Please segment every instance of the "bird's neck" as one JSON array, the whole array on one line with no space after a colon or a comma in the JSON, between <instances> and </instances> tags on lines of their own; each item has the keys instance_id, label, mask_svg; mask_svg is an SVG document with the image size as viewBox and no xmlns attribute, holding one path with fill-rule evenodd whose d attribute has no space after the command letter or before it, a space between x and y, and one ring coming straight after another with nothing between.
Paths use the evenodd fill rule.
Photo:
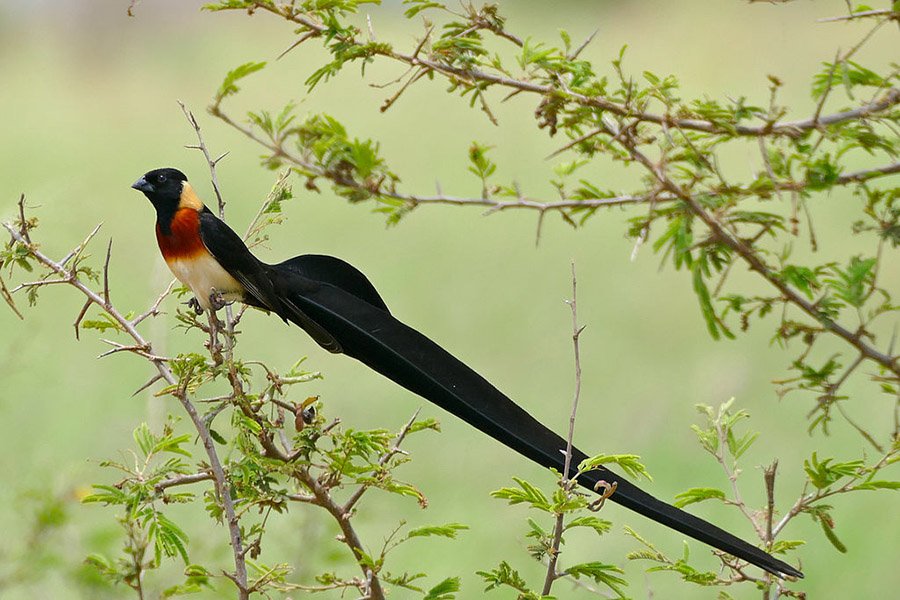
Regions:
<instances>
[{"instance_id":1,"label":"bird's neck","mask_svg":"<svg viewBox=\"0 0 900 600\"><path fill-rule=\"evenodd\" d=\"M172 224L179 209L178 203L172 202L160 202L162 203L153 202L157 217L157 230L165 235L172 235Z\"/></svg>"}]
</instances>

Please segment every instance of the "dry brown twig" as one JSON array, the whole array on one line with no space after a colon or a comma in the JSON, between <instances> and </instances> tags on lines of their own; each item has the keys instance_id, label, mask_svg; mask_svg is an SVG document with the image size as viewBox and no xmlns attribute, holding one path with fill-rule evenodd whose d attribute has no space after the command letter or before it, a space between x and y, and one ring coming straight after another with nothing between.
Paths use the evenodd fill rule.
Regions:
<instances>
[{"instance_id":1,"label":"dry brown twig","mask_svg":"<svg viewBox=\"0 0 900 600\"><path fill-rule=\"evenodd\" d=\"M567 494L571 493L575 480L570 478L574 431L582 383L582 377L580 353L580 336L586 326L578 324L577 305L577 278L574 260L571 264L572 298L565 302L570 306L572 321L572 338L574 354L575 386L571 411L569 417L564 466L560 484ZM556 516L554 531L548 554L549 558L543 588L542 595L549 595L554 582L565 575L557 570L561 542L564 529L564 513L560 512Z\"/></svg>"}]
</instances>

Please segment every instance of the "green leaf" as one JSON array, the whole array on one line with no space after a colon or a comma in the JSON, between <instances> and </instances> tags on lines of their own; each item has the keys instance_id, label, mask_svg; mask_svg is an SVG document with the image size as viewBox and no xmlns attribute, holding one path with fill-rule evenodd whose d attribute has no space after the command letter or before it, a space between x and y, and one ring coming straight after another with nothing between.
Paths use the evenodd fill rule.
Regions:
<instances>
[{"instance_id":1,"label":"green leaf","mask_svg":"<svg viewBox=\"0 0 900 600\"><path fill-rule=\"evenodd\" d=\"M822 157L808 164L806 172L806 181L808 189L813 190L823 190L832 187L837 181L840 176L840 167L831 159L830 155L827 154Z\"/></svg>"},{"instance_id":2,"label":"green leaf","mask_svg":"<svg viewBox=\"0 0 900 600\"><path fill-rule=\"evenodd\" d=\"M119 332L125 331L124 330L121 325L109 315L105 313L101 313L98 319L86 319L81 322L81 327L84 329L92 329L103 333L110 329Z\"/></svg>"},{"instance_id":3,"label":"green leaf","mask_svg":"<svg viewBox=\"0 0 900 600\"><path fill-rule=\"evenodd\" d=\"M600 454L584 460L578 466L578 472L583 473L597 468L604 465L616 464L631 477L637 478L642 476L651 481L653 480L643 464L639 462L640 456L631 454L620 454L616 455Z\"/></svg>"},{"instance_id":4,"label":"green leaf","mask_svg":"<svg viewBox=\"0 0 900 600\"><path fill-rule=\"evenodd\" d=\"M186 546L189 540L185 532L161 512L153 511L148 530L148 535L154 542L154 547L157 564L163 554L168 557L180 556L187 566L189 562Z\"/></svg>"},{"instance_id":5,"label":"green leaf","mask_svg":"<svg viewBox=\"0 0 900 600\"><path fill-rule=\"evenodd\" d=\"M598 562L589 562L574 565L565 570L565 574L573 576L576 580L583 576L589 577L597 583L603 584L611 589L621 598L625 598L623 587L628 585L627 581L617 575L625 572L622 569L614 565L606 564Z\"/></svg>"},{"instance_id":6,"label":"green leaf","mask_svg":"<svg viewBox=\"0 0 900 600\"><path fill-rule=\"evenodd\" d=\"M510 505L524 503L530 504L532 507L545 512L552 512L550 501L540 489L525 480L513 477L514 481L520 486L519 488L505 487L495 491L491 492L491 496L495 498L507 500Z\"/></svg>"},{"instance_id":7,"label":"green leaf","mask_svg":"<svg viewBox=\"0 0 900 600\"><path fill-rule=\"evenodd\" d=\"M900 490L900 481L867 481L856 485L855 484L854 489L861 490L877 490L881 489L894 490Z\"/></svg>"},{"instance_id":8,"label":"green leaf","mask_svg":"<svg viewBox=\"0 0 900 600\"><path fill-rule=\"evenodd\" d=\"M404 16L407 18L412 18L421 12L433 8L445 8L443 4L439 2L435 2L427 0L404 0L403 4L411 6L404 11Z\"/></svg>"},{"instance_id":9,"label":"green leaf","mask_svg":"<svg viewBox=\"0 0 900 600\"><path fill-rule=\"evenodd\" d=\"M818 290L820 285L817 277L814 271L808 268L795 265L787 265L782 270L779 275L782 280L798 289L811 300L814 296L814 291Z\"/></svg>"},{"instance_id":10,"label":"green leaf","mask_svg":"<svg viewBox=\"0 0 900 600\"><path fill-rule=\"evenodd\" d=\"M698 503L710 499L725 500L726 496L723 491L715 488L692 488L684 492L680 493L675 496L676 500L674 506L681 508L694 503Z\"/></svg>"},{"instance_id":11,"label":"green leaf","mask_svg":"<svg viewBox=\"0 0 900 600\"><path fill-rule=\"evenodd\" d=\"M113 486L102 485L93 483L92 487L96 490L95 493L87 495L81 499L81 503L103 503L107 505L119 505L128 503L128 495L120 489Z\"/></svg>"},{"instance_id":12,"label":"green leaf","mask_svg":"<svg viewBox=\"0 0 900 600\"><path fill-rule=\"evenodd\" d=\"M453 577L445 579L430 589L423 598L423 600L451 600L455 597L454 593L459 591L460 587L460 577Z\"/></svg>"},{"instance_id":13,"label":"green leaf","mask_svg":"<svg viewBox=\"0 0 900 600\"><path fill-rule=\"evenodd\" d=\"M445 525L435 526L427 526L411 530L407 535L407 538L437 536L455 539L460 531L470 529L467 525L456 523L449 523Z\"/></svg>"},{"instance_id":14,"label":"green leaf","mask_svg":"<svg viewBox=\"0 0 900 600\"><path fill-rule=\"evenodd\" d=\"M827 488L841 478L857 476L864 465L863 460L857 460L831 464L833 459L829 458L819 461L816 452L814 452L809 460L804 461L804 468L810 481L816 488L821 489Z\"/></svg>"},{"instance_id":15,"label":"green leaf","mask_svg":"<svg viewBox=\"0 0 900 600\"><path fill-rule=\"evenodd\" d=\"M266 62L247 62L229 71L220 86L216 94L215 101L216 103L220 102L225 98L238 92L240 88L235 84L240 80L249 75L262 69L266 66Z\"/></svg>"},{"instance_id":16,"label":"green leaf","mask_svg":"<svg viewBox=\"0 0 900 600\"><path fill-rule=\"evenodd\" d=\"M806 544L806 542L801 540L778 540L773 543L771 550L771 554L785 554L786 552Z\"/></svg>"},{"instance_id":17,"label":"green leaf","mask_svg":"<svg viewBox=\"0 0 900 600\"><path fill-rule=\"evenodd\" d=\"M539 596L533 592L529 590L527 583L522 576L504 560L496 569L489 571L477 571L476 574L480 576L487 585L484 590L487 591L503 586L508 586L520 592L519 600L539 600Z\"/></svg>"},{"instance_id":18,"label":"green leaf","mask_svg":"<svg viewBox=\"0 0 900 600\"><path fill-rule=\"evenodd\" d=\"M877 262L876 258L863 259L858 256L854 256L850 260L846 268L842 269L835 265L830 268L836 276L825 280L831 287L835 296L850 306L858 308L864 304L868 296L868 290L874 279Z\"/></svg>"},{"instance_id":19,"label":"green leaf","mask_svg":"<svg viewBox=\"0 0 900 600\"><path fill-rule=\"evenodd\" d=\"M593 529L598 535L602 535L610 531L612 524L611 522L592 515L586 515L588 516L577 517L570 520L565 526L565 530L582 527Z\"/></svg>"},{"instance_id":20,"label":"green leaf","mask_svg":"<svg viewBox=\"0 0 900 600\"><path fill-rule=\"evenodd\" d=\"M733 339L734 335L724 325L717 316L713 307L710 293L705 280L704 267L704 260L697 260L691 265L693 289L699 301L701 312L706 323L708 331L713 339L718 340L721 334L728 338Z\"/></svg>"},{"instance_id":21,"label":"green leaf","mask_svg":"<svg viewBox=\"0 0 900 600\"><path fill-rule=\"evenodd\" d=\"M819 522L826 537L833 546L841 553L847 553L847 548L837 537L834 531L833 522L830 518L823 518L818 519Z\"/></svg>"}]
</instances>

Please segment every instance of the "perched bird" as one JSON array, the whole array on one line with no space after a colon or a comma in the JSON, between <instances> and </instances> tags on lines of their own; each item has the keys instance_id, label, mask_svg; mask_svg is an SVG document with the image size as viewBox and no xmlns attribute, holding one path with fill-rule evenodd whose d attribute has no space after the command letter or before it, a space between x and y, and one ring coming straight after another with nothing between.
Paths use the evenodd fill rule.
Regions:
<instances>
[{"instance_id":1,"label":"perched bird","mask_svg":"<svg viewBox=\"0 0 900 600\"><path fill-rule=\"evenodd\" d=\"M148 172L131 186L147 196L156 210L156 236L161 253L174 275L194 292L199 307L215 310L234 300L271 312L303 328L323 349L355 358L393 381L441 407L519 453L545 467L564 471L566 441L534 418L469 367L421 333L394 318L374 287L360 271L338 258L320 255L302 255L277 264L263 263L251 253L239 236L202 203L182 172L168 167ZM614 472L602 467L578 475L578 484L595 491L600 481L616 485L610 500L673 529L751 563L779 577L804 577L797 569L712 524L657 499ZM570 476L575 476L577 465L588 456L574 448Z\"/></svg>"}]
</instances>

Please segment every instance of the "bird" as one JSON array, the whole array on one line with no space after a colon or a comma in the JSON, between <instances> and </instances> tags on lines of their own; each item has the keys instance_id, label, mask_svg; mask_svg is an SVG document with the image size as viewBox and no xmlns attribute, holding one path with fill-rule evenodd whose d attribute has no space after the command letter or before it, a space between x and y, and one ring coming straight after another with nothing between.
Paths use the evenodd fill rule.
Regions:
<instances>
[{"instance_id":1,"label":"bird","mask_svg":"<svg viewBox=\"0 0 900 600\"><path fill-rule=\"evenodd\" d=\"M194 293L196 308L215 311L232 302L239 302L273 313L305 330L324 350L352 357L401 386L435 404L532 461L563 474L567 442L501 392L478 373L423 334L395 318L369 279L349 263L329 255L305 254L272 265L259 260L229 226L205 206L183 173L171 167L148 171L131 186L148 198L156 212L156 238L163 258L176 278ZM577 466L589 456L573 447L568 477L577 477L577 483L593 492L603 488L611 501L688 536L759 567L780 578L803 578L801 571L715 525L660 500L602 465L578 475Z\"/></svg>"}]
</instances>

